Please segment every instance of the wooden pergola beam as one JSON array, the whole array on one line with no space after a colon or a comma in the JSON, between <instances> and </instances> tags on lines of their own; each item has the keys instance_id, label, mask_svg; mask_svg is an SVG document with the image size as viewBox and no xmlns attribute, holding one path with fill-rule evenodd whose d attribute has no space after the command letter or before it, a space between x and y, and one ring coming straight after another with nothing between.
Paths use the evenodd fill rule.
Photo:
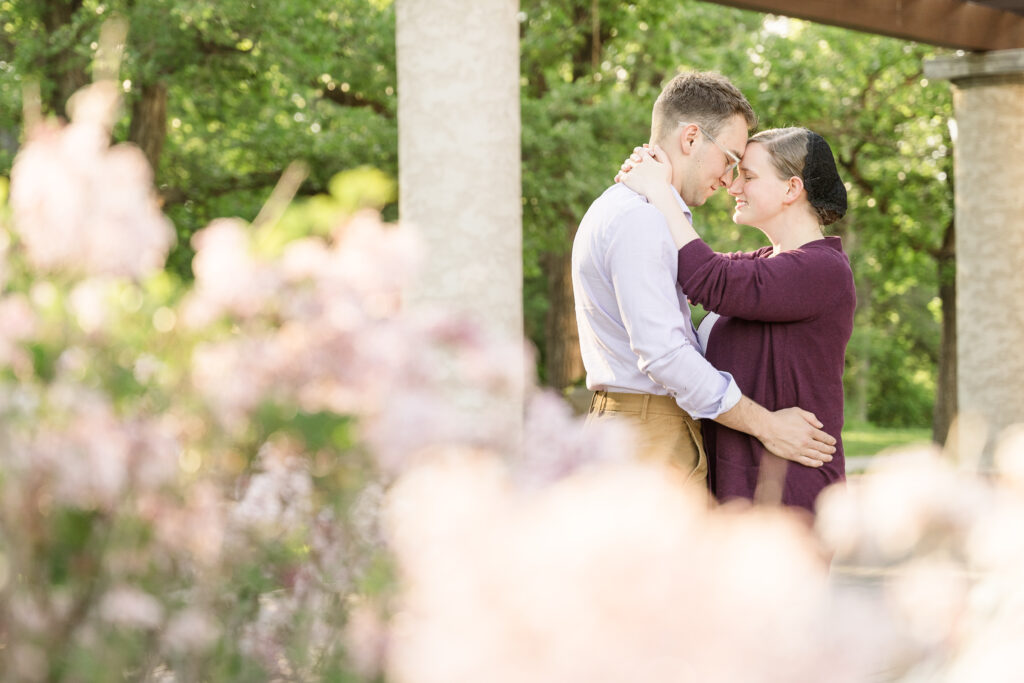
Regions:
<instances>
[{"instance_id":1,"label":"wooden pergola beam","mask_svg":"<svg viewBox=\"0 0 1024 683\"><path fill-rule=\"evenodd\" d=\"M847 0L727 0L714 2L717 4L781 15L945 47L974 51L983 51L1024 48L1024 16L960 0L861 0L854 2Z\"/></svg>"}]
</instances>

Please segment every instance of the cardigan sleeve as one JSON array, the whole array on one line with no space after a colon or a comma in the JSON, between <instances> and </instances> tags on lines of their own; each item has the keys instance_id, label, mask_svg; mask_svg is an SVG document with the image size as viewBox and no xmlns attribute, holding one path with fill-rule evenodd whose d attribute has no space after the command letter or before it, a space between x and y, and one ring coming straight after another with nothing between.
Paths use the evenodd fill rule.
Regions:
<instances>
[{"instance_id":1,"label":"cardigan sleeve","mask_svg":"<svg viewBox=\"0 0 1024 683\"><path fill-rule=\"evenodd\" d=\"M716 254L704 241L694 240L678 251L678 282L691 300L718 314L750 320L770 322L787 322L815 317L834 303L839 296L852 291L852 276L845 253L826 245L810 245L769 257L759 257L757 252L750 254Z\"/></svg>"}]
</instances>

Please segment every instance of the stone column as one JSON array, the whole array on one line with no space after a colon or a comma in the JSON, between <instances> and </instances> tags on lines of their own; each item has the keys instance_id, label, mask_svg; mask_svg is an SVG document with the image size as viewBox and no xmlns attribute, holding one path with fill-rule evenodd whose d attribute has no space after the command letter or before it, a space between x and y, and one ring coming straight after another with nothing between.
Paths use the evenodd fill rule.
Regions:
<instances>
[{"instance_id":1,"label":"stone column","mask_svg":"<svg viewBox=\"0 0 1024 683\"><path fill-rule=\"evenodd\" d=\"M399 220L417 225L427 245L427 258L414 299L465 315L491 333L523 350L521 155L520 130L518 0L396 0L399 152ZM490 422L486 414L503 411L521 426L523 391L521 384L492 405L483 405L480 399L464 396L468 416L475 412L481 425Z\"/></svg>"},{"instance_id":2,"label":"stone column","mask_svg":"<svg viewBox=\"0 0 1024 683\"><path fill-rule=\"evenodd\" d=\"M978 434L981 421L988 426L988 453L999 434L1011 424L1024 422L1024 48L937 58L925 62L925 73L928 78L950 80L953 85L957 295L958 401L962 427L970 421L972 434L962 434L957 443L962 455L978 454L987 438Z\"/></svg>"},{"instance_id":3,"label":"stone column","mask_svg":"<svg viewBox=\"0 0 1024 683\"><path fill-rule=\"evenodd\" d=\"M505 335L523 335L522 304L519 54L518 0L397 0L397 36L399 155L399 208L401 220L417 224L427 241L429 256L419 297L466 313Z\"/></svg>"}]
</instances>

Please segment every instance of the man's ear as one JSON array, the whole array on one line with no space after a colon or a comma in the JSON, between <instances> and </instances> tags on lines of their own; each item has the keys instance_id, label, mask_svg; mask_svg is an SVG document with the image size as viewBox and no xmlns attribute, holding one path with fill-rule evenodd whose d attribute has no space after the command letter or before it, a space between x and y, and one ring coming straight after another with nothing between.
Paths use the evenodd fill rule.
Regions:
<instances>
[{"instance_id":1,"label":"man's ear","mask_svg":"<svg viewBox=\"0 0 1024 683\"><path fill-rule=\"evenodd\" d=\"M801 195L804 189L803 179L792 175L787 182L787 187L784 199L784 204L790 204L797 200Z\"/></svg>"},{"instance_id":2,"label":"man's ear","mask_svg":"<svg viewBox=\"0 0 1024 683\"><path fill-rule=\"evenodd\" d=\"M679 137L680 147L684 155L688 155L692 152L692 148L699 132L698 126L692 123L682 126L677 133Z\"/></svg>"}]
</instances>

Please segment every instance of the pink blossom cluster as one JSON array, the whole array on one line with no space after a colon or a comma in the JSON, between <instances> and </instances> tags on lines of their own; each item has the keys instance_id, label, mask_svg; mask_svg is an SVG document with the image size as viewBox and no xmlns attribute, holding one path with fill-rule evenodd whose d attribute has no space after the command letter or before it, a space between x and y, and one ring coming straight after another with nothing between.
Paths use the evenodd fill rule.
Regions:
<instances>
[{"instance_id":1,"label":"pink blossom cluster","mask_svg":"<svg viewBox=\"0 0 1024 683\"><path fill-rule=\"evenodd\" d=\"M517 449L521 417L507 407L524 385L526 362L521 341L500 340L462 319L437 311L404 309L403 302L414 280L420 249L412 228L383 224L376 213L363 212L341 222L329 239L307 238L288 243L279 257L259 254L260 234L251 232L239 221L218 220L196 235L195 288L183 306L182 319L198 328L229 319L239 332L204 342L195 351L192 380L227 426L239 426L265 400L294 405L309 413L323 411L362 417L366 436L385 471L397 472L411 454L438 444L467 442Z\"/></svg>"},{"instance_id":2,"label":"pink blossom cluster","mask_svg":"<svg viewBox=\"0 0 1024 683\"><path fill-rule=\"evenodd\" d=\"M870 603L875 631L890 634L885 644L875 650L885 653L888 673L894 680L919 681L1021 680L1024 676L1024 664L1018 647L1024 636L1024 595L1019 584L1024 572L1024 545L1018 532L1024 522L1024 424L1005 430L998 441L991 466L982 472L933 448L912 450L885 459L844 491L834 489L822 503L818 523L821 536L836 550L836 573L840 583L861 600L861 609Z\"/></svg>"},{"instance_id":3,"label":"pink blossom cluster","mask_svg":"<svg viewBox=\"0 0 1024 683\"><path fill-rule=\"evenodd\" d=\"M870 472L825 492L814 530L795 514L773 507L713 506L656 468L634 462L599 462L524 489L510 465L488 452L449 450L408 470L390 490L385 519L403 581L390 624L378 627L389 656L380 664L394 681L488 680L493 681L928 681L1019 680L1024 672L1018 649L1024 634L1024 602L1019 583L1024 571L1024 545L1018 532L1024 521L1024 429L1007 431L996 451L996 471L983 476L956 466L931 449L884 456Z\"/></svg>"},{"instance_id":4,"label":"pink blossom cluster","mask_svg":"<svg viewBox=\"0 0 1024 683\"><path fill-rule=\"evenodd\" d=\"M380 389L393 381L394 367L406 349L400 338L403 330L395 317L416 251L415 239L409 232L382 224L377 217L363 213L340 225L331 242L313 237L289 243L279 258L256 254L256 237L238 221L216 221L196 235L195 286L184 306L183 319L195 328L228 318L242 333L202 344L195 353L193 376L195 384L227 424L239 423L264 399L296 404L307 412L327 411L343 414L358 414L380 401ZM371 271L374 287L360 279ZM374 257L387 252L388 259Z\"/></svg>"},{"instance_id":5,"label":"pink blossom cluster","mask_svg":"<svg viewBox=\"0 0 1024 683\"><path fill-rule=\"evenodd\" d=\"M17 155L11 175L10 201L14 222L31 264L43 270L61 270L94 274L111 274L140 277L162 266L175 236L170 221L161 213L152 183L152 172L141 150L128 144L108 145L119 99L115 82L99 82L78 92L69 104L73 120L67 127L44 122L28 132L28 140Z\"/></svg>"},{"instance_id":6,"label":"pink blossom cluster","mask_svg":"<svg viewBox=\"0 0 1024 683\"><path fill-rule=\"evenodd\" d=\"M518 487L502 463L487 454L454 453L406 474L393 489L388 508L389 529L404 580L397 613L390 626L389 680L421 682L463 680L516 681L857 681L855 664L847 656L849 645L823 628L828 618L828 571L799 521L775 510L755 514L711 513L704 498L683 486L661 468L635 463L612 463L589 467L538 490Z\"/></svg>"},{"instance_id":7,"label":"pink blossom cluster","mask_svg":"<svg viewBox=\"0 0 1024 683\"><path fill-rule=\"evenodd\" d=\"M157 416L124 417L117 414L106 395L70 384L56 384L37 396L29 387L21 390L19 399L31 401L34 406L21 415L9 411L2 430L8 448L0 459L3 469L27 481L45 483L45 488L29 491L19 490L8 481L3 488L3 497L19 500L26 495L35 495L37 504L73 505L80 508L113 511L129 492L158 490L176 480L180 445L176 426L172 418Z\"/></svg>"}]
</instances>

